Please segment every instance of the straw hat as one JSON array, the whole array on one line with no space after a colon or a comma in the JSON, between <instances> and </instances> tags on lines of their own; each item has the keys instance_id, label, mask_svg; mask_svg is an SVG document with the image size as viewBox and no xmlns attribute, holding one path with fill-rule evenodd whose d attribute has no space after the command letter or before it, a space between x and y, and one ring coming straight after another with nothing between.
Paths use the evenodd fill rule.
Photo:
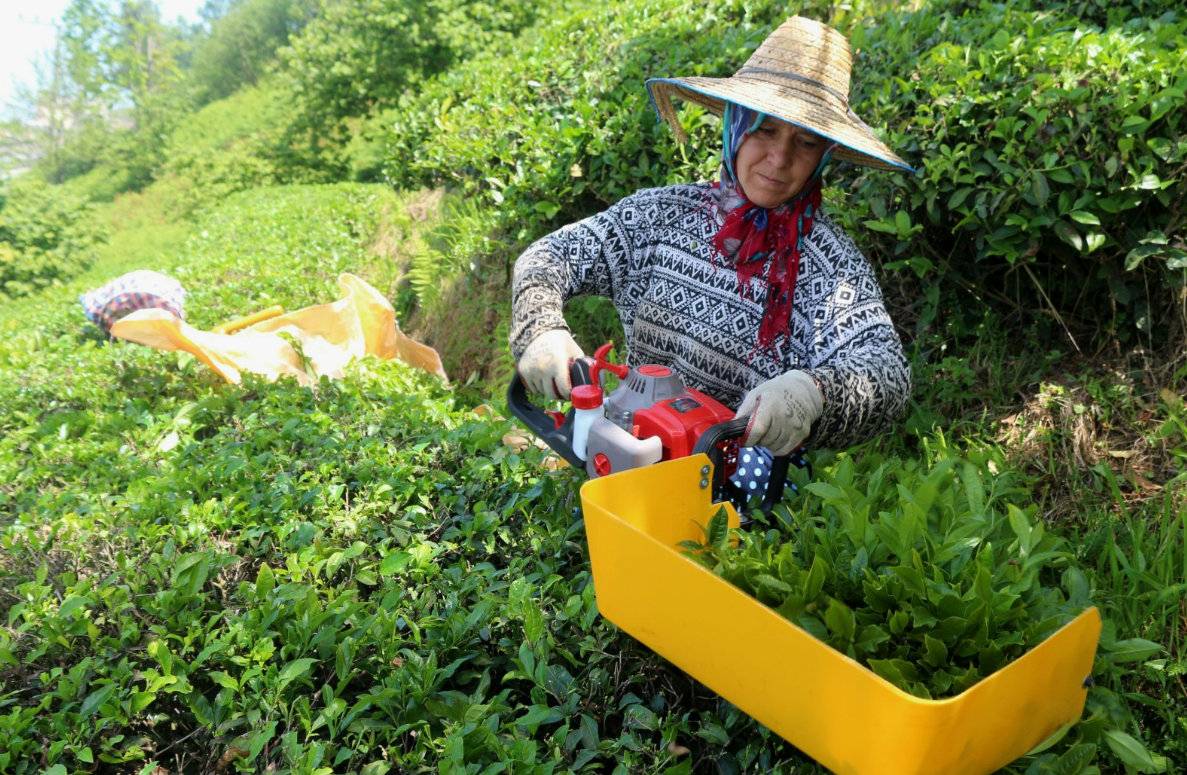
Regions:
<instances>
[{"instance_id":1,"label":"straw hat","mask_svg":"<svg viewBox=\"0 0 1187 775\"><path fill-rule=\"evenodd\" d=\"M890 150L849 107L851 56L849 43L841 33L820 22L798 16L790 18L772 32L737 73L727 78L653 78L646 82L653 104L662 120L667 120L681 143L688 139L680 126L672 100L676 97L698 103L717 115L722 114L726 100L806 128L838 143L834 158L881 169L913 171L905 162Z\"/></svg>"}]
</instances>

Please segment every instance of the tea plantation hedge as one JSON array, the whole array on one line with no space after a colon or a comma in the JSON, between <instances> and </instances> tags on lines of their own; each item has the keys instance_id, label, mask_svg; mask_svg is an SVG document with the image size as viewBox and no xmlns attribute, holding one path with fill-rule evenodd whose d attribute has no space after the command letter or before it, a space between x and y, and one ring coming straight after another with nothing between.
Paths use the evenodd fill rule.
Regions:
<instances>
[{"instance_id":1,"label":"tea plantation hedge","mask_svg":"<svg viewBox=\"0 0 1187 775\"><path fill-rule=\"evenodd\" d=\"M98 247L105 239L104 230L85 200L36 180L23 179L0 184L0 300L28 295L40 289L69 280L89 267L96 257Z\"/></svg>"},{"instance_id":2,"label":"tea plantation hedge","mask_svg":"<svg viewBox=\"0 0 1187 775\"><path fill-rule=\"evenodd\" d=\"M1160 345L1187 326L1174 312L1187 270L1184 226L1187 16L1167 3L1148 16L1147 4L1052 4L1016 0L1000 3L935 0L916 10L884 10L876 3L858 3L850 13L809 1L790 8L775 2L622 2L582 9L537 26L518 47L469 60L402 98L390 139L388 178L399 187L438 181L454 184L490 203L505 235L504 260L550 229L603 208L638 188L717 176L718 120L691 106L680 115L693 142L682 149L656 120L643 84L649 76L731 74L788 11L830 20L851 38L856 54L852 100L855 109L920 172L917 177L839 165L827 175L826 204L884 270L920 279L912 295L933 300L914 316L923 328L935 317L942 297L946 311L991 309L1006 318L1029 321L1051 316L1084 342L1111 335Z\"/></svg>"},{"instance_id":3,"label":"tea plantation hedge","mask_svg":"<svg viewBox=\"0 0 1187 775\"><path fill-rule=\"evenodd\" d=\"M821 772L791 747L598 617L573 472L549 472L535 449L520 453L500 444L510 423L477 414L441 382L394 362L361 361L344 380L303 388L290 381L226 386L194 359L102 339L84 323L69 288L43 296L38 314L9 307L0 319L0 603L0 772L199 771L478 773ZM270 188L238 195L204 218L184 248L161 263L191 289L195 323L204 326L267 303L295 306L327 299L338 271L352 270L385 285L370 249L378 230L399 225L393 197L379 186ZM938 518L956 492L967 508L977 478L985 528L962 539L991 538L1002 563L1031 549L1055 551L1042 562L1047 584L1070 578L1076 601L1102 603L1095 574L1021 516L1002 522L1006 503L1026 510L1016 476L984 454L951 478L956 450L938 436L921 464L887 457L883 468L820 455L808 520L826 530L841 500L883 496L885 465L932 479ZM1120 691L1161 646L1110 626L1085 720L1052 747L1016 763L1008 773L1088 775L1122 760L1144 773L1162 771L1166 761L1146 750L1132 700Z\"/></svg>"}]
</instances>

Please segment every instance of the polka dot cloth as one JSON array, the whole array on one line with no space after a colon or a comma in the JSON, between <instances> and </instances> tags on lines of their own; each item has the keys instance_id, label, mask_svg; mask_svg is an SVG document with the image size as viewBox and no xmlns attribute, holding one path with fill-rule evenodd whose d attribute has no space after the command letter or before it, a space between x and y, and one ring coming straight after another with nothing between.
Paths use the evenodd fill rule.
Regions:
<instances>
[{"instance_id":1,"label":"polka dot cloth","mask_svg":"<svg viewBox=\"0 0 1187 775\"><path fill-rule=\"evenodd\" d=\"M766 492L774 457L769 449L760 447L747 447L739 449L737 470L729 480L737 496L737 500L743 503L753 497L762 497ZM790 465L803 468L807 463L803 456L806 448L801 448L792 453Z\"/></svg>"}]
</instances>

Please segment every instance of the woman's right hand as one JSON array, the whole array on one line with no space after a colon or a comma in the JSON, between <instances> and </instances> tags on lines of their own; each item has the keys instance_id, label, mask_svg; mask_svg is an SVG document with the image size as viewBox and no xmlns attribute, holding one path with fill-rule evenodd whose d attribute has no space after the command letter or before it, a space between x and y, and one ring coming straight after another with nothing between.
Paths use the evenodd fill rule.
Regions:
<instances>
[{"instance_id":1,"label":"woman's right hand","mask_svg":"<svg viewBox=\"0 0 1187 775\"><path fill-rule=\"evenodd\" d=\"M516 368L529 392L545 396L550 399L569 399L571 393L570 362L585 356L582 350L566 329L552 329L541 334L531 341L520 358Z\"/></svg>"}]
</instances>

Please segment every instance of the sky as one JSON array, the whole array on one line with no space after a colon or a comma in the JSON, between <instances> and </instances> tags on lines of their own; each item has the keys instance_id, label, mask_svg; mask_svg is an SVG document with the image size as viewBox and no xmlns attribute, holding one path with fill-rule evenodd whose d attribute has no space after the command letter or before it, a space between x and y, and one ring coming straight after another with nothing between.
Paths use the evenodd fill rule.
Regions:
<instances>
[{"instance_id":1,"label":"sky","mask_svg":"<svg viewBox=\"0 0 1187 775\"><path fill-rule=\"evenodd\" d=\"M15 97L17 83L33 84L35 75L32 62L51 49L54 38L54 24L61 16L70 0L0 0L0 113L7 113L4 109ZM171 22L180 16L191 22L198 19L197 11L204 4L204 0L156 0L163 19Z\"/></svg>"}]
</instances>

